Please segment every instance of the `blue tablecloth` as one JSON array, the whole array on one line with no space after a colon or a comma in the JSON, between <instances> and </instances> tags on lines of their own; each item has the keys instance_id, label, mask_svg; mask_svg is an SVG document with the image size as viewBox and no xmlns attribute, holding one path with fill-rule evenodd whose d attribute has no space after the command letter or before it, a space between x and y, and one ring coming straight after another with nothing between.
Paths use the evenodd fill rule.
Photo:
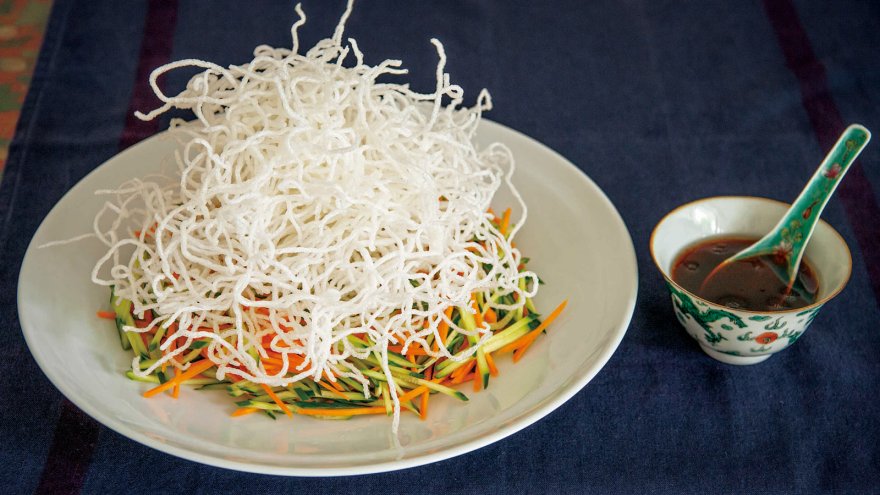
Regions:
<instances>
[{"instance_id":1,"label":"blue tablecloth","mask_svg":"<svg viewBox=\"0 0 880 495\"><path fill-rule=\"evenodd\" d=\"M130 2L57 0L0 188L0 339L0 485L6 493L220 492L305 493L880 493L880 202L880 144L871 144L822 216L843 234L853 253L854 273L842 296L830 303L797 345L761 364L747 367L726 366L706 357L676 323L661 280L646 249L651 229L666 212L686 201L713 195L754 195L791 201L845 124L853 121L880 130L880 3L868 0L815 1L795 0L669 2L652 0L415 2L376 0L359 3L346 27L372 62L400 57L411 70L416 89L431 90L436 56L428 39L434 35L445 43L449 72L473 99L482 87L490 88L496 106L489 117L542 141L574 162L603 188L625 218L637 250L640 276L639 298L631 326L612 360L582 392L542 421L502 441L466 455L406 471L360 477L321 479L268 477L209 467L151 450L97 424L66 401L41 373L21 337L15 300L17 276L28 241L53 204L80 178L121 149L165 127L132 120L131 111L156 106L145 80L153 66L190 56L225 64L247 61L256 45L289 46L294 4L288 1ZM309 20L302 32L304 47L331 33L344 5L313 0L304 4ZM169 90L179 89L185 80L179 74L165 81Z\"/></svg>"}]
</instances>

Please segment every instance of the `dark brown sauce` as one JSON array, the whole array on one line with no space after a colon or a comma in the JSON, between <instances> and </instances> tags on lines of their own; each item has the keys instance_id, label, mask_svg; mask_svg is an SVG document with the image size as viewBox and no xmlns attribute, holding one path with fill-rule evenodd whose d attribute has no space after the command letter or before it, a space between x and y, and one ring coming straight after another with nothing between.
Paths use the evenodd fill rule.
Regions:
<instances>
[{"instance_id":1,"label":"dark brown sauce","mask_svg":"<svg viewBox=\"0 0 880 495\"><path fill-rule=\"evenodd\" d=\"M785 282L776 275L773 264L778 269L785 268L770 256L736 262L714 274L705 287L701 287L709 273L723 261L755 242L758 238L713 238L687 248L678 255L673 265L672 280L688 291L706 300L735 309L742 309L754 311L780 311L800 308L815 303L818 290L818 280L806 259L802 260L797 278L790 292Z\"/></svg>"}]
</instances>

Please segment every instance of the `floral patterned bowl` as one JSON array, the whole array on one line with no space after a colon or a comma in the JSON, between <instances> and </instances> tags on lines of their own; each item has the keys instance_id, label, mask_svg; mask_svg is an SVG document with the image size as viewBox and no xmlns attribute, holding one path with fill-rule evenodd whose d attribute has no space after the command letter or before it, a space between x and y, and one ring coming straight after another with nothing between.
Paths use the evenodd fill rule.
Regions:
<instances>
[{"instance_id":1,"label":"floral patterned bowl","mask_svg":"<svg viewBox=\"0 0 880 495\"><path fill-rule=\"evenodd\" d=\"M680 323L708 355L725 363L743 365L759 363L794 343L814 320L822 306L838 294L848 282L852 267L850 251L842 237L826 222L820 220L804 254L818 278L819 288L816 303L794 310L761 312L730 308L710 302L691 293L671 280L671 271L678 254L686 248L706 239L721 236L759 238L772 229L789 208L788 204L764 198L731 196L701 199L681 206L666 215L656 226L650 239L650 248L653 259L663 276L670 291L675 314Z\"/></svg>"}]
</instances>

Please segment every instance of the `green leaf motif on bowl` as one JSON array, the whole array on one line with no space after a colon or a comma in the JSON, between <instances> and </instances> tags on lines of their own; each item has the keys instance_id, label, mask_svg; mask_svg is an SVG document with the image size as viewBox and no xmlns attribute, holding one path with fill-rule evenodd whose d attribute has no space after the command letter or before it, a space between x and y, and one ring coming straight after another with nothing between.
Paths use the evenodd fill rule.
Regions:
<instances>
[{"instance_id":1,"label":"green leaf motif on bowl","mask_svg":"<svg viewBox=\"0 0 880 495\"><path fill-rule=\"evenodd\" d=\"M689 316L704 330L706 342L713 345L723 340L729 340L719 332L714 331L710 323L725 319L729 320L731 324L739 328L744 328L748 325L737 315L725 310L712 308L705 305L698 306L690 296L667 283L669 289L673 296L673 301L676 311L676 313L680 320ZM722 323L721 328L725 330L733 330L734 326Z\"/></svg>"},{"instance_id":2,"label":"green leaf motif on bowl","mask_svg":"<svg viewBox=\"0 0 880 495\"><path fill-rule=\"evenodd\" d=\"M780 336L780 338L789 338L788 344L789 346L793 344L803 333L803 331L799 331L785 330Z\"/></svg>"},{"instance_id":3,"label":"green leaf motif on bowl","mask_svg":"<svg viewBox=\"0 0 880 495\"><path fill-rule=\"evenodd\" d=\"M784 322L782 317L778 317L774 322L768 324L763 327L767 330L780 330L784 328L788 323L785 320Z\"/></svg>"},{"instance_id":4,"label":"green leaf motif on bowl","mask_svg":"<svg viewBox=\"0 0 880 495\"><path fill-rule=\"evenodd\" d=\"M748 320L753 321L759 321L757 322L765 321L772 318L771 316L765 315L756 315L749 317Z\"/></svg>"}]
</instances>

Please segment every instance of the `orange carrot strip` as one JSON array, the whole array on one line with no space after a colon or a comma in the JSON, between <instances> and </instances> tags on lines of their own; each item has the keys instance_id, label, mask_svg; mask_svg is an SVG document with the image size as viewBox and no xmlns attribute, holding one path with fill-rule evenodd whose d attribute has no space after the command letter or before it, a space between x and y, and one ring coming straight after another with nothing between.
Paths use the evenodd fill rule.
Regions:
<instances>
[{"instance_id":1,"label":"orange carrot strip","mask_svg":"<svg viewBox=\"0 0 880 495\"><path fill-rule=\"evenodd\" d=\"M422 386L417 387L400 396L399 396L398 400L402 403L407 402L413 399L424 392L429 390L427 386L422 385Z\"/></svg>"},{"instance_id":2,"label":"orange carrot strip","mask_svg":"<svg viewBox=\"0 0 880 495\"><path fill-rule=\"evenodd\" d=\"M251 414L260 410L259 408L251 407L242 407L235 410L231 415L233 417L238 417L246 415Z\"/></svg>"},{"instance_id":3,"label":"orange carrot strip","mask_svg":"<svg viewBox=\"0 0 880 495\"><path fill-rule=\"evenodd\" d=\"M116 313L111 311L97 311L96 314L98 318L115 320L116 316Z\"/></svg>"},{"instance_id":4,"label":"orange carrot strip","mask_svg":"<svg viewBox=\"0 0 880 495\"><path fill-rule=\"evenodd\" d=\"M519 341L520 343L517 349L515 349L513 358L514 362L518 361L541 332L561 313L567 304L568 300L566 299L544 319L540 325L529 333L522 337Z\"/></svg>"},{"instance_id":5,"label":"orange carrot strip","mask_svg":"<svg viewBox=\"0 0 880 495\"><path fill-rule=\"evenodd\" d=\"M161 384L143 393L143 396L149 398L169 389L205 371L214 366L213 362L209 360L202 360L192 364L187 370L177 375L163 384Z\"/></svg>"},{"instance_id":6,"label":"orange carrot strip","mask_svg":"<svg viewBox=\"0 0 880 495\"><path fill-rule=\"evenodd\" d=\"M466 374L459 377L455 379L450 383L454 384L459 384L464 383L470 381L474 379L476 374L474 373L469 373L471 374Z\"/></svg>"},{"instance_id":7,"label":"orange carrot strip","mask_svg":"<svg viewBox=\"0 0 880 495\"><path fill-rule=\"evenodd\" d=\"M473 379L473 388L474 392L478 392L481 391L482 387L482 381L484 381L480 378L477 378L476 374L475 372L472 376L477 379Z\"/></svg>"},{"instance_id":8,"label":"orange carrot strip","mask_svg":"<svg viewBox=\"0 0 880 495\"><path fill-rule=\"evenodd\" d=\"M484 320L487 322L492 323L496 323L497 321L497 315L491 307L487 307L485 317L484 315Z\"/></svg>"},{"instance_id":9,"label":"orange carrot strip","mask_svg":"<svg viewBox=\"0 0 880 495\"><path fill-rule=\"evenodd\" d=\"M476 298L476 293L471 294L471 305L475 312L474 317L475 324L477 328L481 328L483 325L483 315L479 310Z\"/></svg>"},{"instance_id":10,"label":"orange carrot strip","mask_svg":"<svg viewBox=\"0 0 880 495\"><path fill-rule=\"evenodd\" d=\"M407 354L408 360L410 356L416 356L427 355L427 352L414 344L409 347ZM387 350L394 352L398 353L398 354L402 352L404 346L396 345L398 346L389 345Z\"/></svg>"},{"instance_id":11,"label":"orange carrot strip","mask_svg":"<svg viewBox=\"0 0 880 495\"><path fill-rule=\"evenodd\" d=\"M325 376L327 377L327 384L338 392L342 393L344 391L341 387L337 382L331 381L329 372L325 372ZM324 383L323 380L319 383Z\"/></svg>"},{"instance_id":12,"label":"orange carrot strip","mask_svg":"<svg viewBox=\"0 0 880 495\"><path fill-rule=\"evenodd\" d=\"M293 415L291 411L281 400L269 386L265 384L260 384L262 388L273 400L282 410L287 416L292 418Z\"/></svg>"},{"instance_id":13,"label":"orange carrot strip","mask_svg":"<svg viewBox=\"0 0 880 495\"><path fill-rule=\"evenodd\" d=\"M180 385L179 383L175 385L172 390L172 397L176 399L179 397L180 389Z\"/></svg>"},{"instance_id":14,"label":"orange carrot strip","mask_svg":"<svg viewBox=\"0 0 880 495\"><path fill-rule=\"evenodd\" d=\"M499 371L494 362L494 358L492 358L491 353L485 353L486 360L489 368L490 375L494 377L499 375Z\"/></svg>"},{"instance_id":15,"label":"orange carrot strip","mask_svg":"<svg viewBox=\"0 0 880 495\"><path fill-rule=\"evenodd\" d=\"M499 229L500 233L505 236L507 235L507 230L509 227L511 213L511 209L507 208L504 213L502 219L501 225Z\"/></svg>"},{"instance_id":16,"label":"orange carrot strip","mask_svg":"<svg viewBox=\"0 0 880 495\"><path fill-rule=\"evenodd\" d=\"M424 420L427 416L427 412L428 402L430 394L430 390L425 390L427 391L423 392L420 404L420 419Z\"/></svg>"},{"instance_id":17,"label":"orange carrot strip","mask_svg":"<svg viewBox=\"0 0 880 495\"><path fill-rule=\"evenodd\" d=\"M348 398L343 394L341 389L336 388L332 387L324 382L325 381L321 381L317 383L335 395L339 396L339 397L347 400Z\"/></svg>"},{"instance_id":18,"label":"orange carrot strip","mask_svg":"<svg viewBox=\"0 0 880 495\"><path fill-rule=\"evenodd\" d=\"M445 346L447 342L449 325L446 320L450 320L453 308L452 305L445 310L444 315L446 319L441 321L438 326L438 332L440 343Z\"/></svg>"},{"instance_id":19,"label":"orange carrot strip","mask_svg":"<svg viewBox=\"0 0 880 495\"><path fill-rule=\"evenodd\" d=\"M385 406L379 406L377 407L351 408L330 409L320 408L299 408L297 411L298 414L307 415L338 416L351 416L358 415L381 414L386 414Z\"/></svg>"},{"instance_id":20,"label":"orange carrot strip","mask_svg":"<svg viewBox=\"0 0 880 495\"><path fill-rule=\"evenodd\" d=\"M451 377L454 383L456 379L457 379L465 375L475 368L476 363L476 359L472 359L472 360L458 369L452 372Z\"/></svg>"},{"instance_id":21,"label":"orange carrot strip","mask_svg":"<svg viewBox=\"0 0 880 495\"><path fill-rule=\"evenodd\" d=\"M427 416L428 402L430 394L430 390L425 390L422 395L419 407L420 419L425 420ZM426 373L426 378L431 380L433 376L433 369L428 369ZM442 379L435 379L434 382L442 381Z\"/></svg>"}]
</instances>

